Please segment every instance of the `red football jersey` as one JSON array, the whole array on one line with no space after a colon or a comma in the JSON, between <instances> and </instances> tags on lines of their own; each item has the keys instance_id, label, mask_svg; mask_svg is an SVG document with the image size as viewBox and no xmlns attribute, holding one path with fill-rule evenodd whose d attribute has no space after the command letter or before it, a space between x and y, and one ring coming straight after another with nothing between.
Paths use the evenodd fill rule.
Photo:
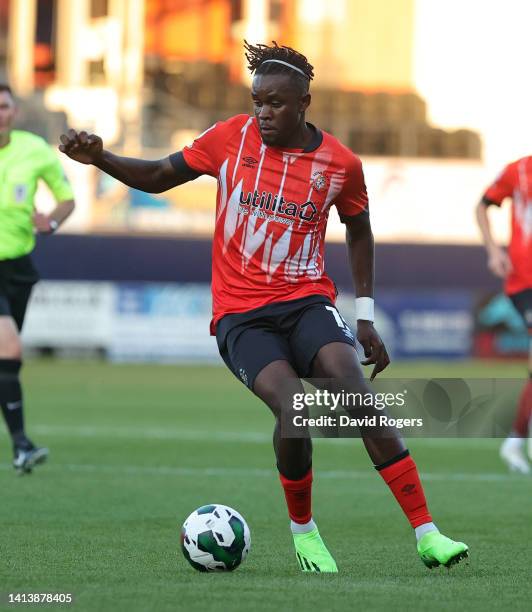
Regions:
<instances>
[{"instance_id":1,"label":"red football jersey","mask_svg":"<svg viewBox=\"0 0 532 612\"><path fill-rule=\"evenodd\" d=\"M334 283L324 272L323 252L326 227L330 208L334 203L341 215L352 216L366 210L368 203L361 162L354 154L331 135L316 129L314 142L308 150L271 147L263 144L256 119L248 115L238 115L209 128L182 151L188 166L197 171L217 178L218 184L215 228L212 257L213 318L210 330L214 334L217 321L226 314L245 312L271 303L292 300L315 294L325 295L334 302L336 295Z\"/></svg>"},{"instance_id":2,"label":"red football jersey","mask_svg":"<svg viewBox=\"0 0 532 612\"><path fill-rule=\"evenodd\" d=\"M513 202L512 211L511 237L508 251L512 264L513 269L507 278L505 284L506 293L511 295L532 287L532 156L520 159L508 165L485 193L484 197L500 206L506 197L511 197Z\"/></svg>"}]
</instances>

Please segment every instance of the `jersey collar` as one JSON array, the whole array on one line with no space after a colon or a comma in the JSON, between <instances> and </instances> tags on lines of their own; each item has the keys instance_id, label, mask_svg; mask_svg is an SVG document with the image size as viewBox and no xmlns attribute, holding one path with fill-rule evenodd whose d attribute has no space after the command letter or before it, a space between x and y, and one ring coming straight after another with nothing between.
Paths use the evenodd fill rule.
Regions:
<instances>
[{"instance_id":1,"label":"jersey collar","mask_svg":"<svg viewBox=\"0 0 532 612\"><path fill-rule=\"evenodd\" d=\"M323 141L323 134L319 128L308 122L306 122L308 127L313 131L313 136L311 142L303 150L304 153L309 153L314 151L320 147Z\"/></svg>"}]
</instances>

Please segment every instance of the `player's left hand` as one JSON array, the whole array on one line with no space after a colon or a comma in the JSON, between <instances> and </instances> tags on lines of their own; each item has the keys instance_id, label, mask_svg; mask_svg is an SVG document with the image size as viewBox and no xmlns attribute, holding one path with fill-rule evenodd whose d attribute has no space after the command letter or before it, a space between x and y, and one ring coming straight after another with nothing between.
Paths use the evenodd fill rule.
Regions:
<instances>
[{"instance_id":1,"label":"player's left hand","mask_svg":"<svg viewBox=\"0 0 532 612\"><path fill-rule=\"evenodd\" d=\"M33 216L33 222L36 233L47 234L53 233L54 229L51 224L51 220L49 216L45 214L39 212L35 212Z\"/></svg>"},{"instance_id":2,"label":"player's left hand","mask_svg":"<svg viewBox=\"0 0 532 612\"><path fill-rule=\"evenodd\" d=\"M372 382L377 374L385 369L389 365L390 361L386 348L379 335L375 329L371 321L358 320L357 325L357 339L364 349L366 359L362 361L362 365L366 365L375 364L370 379Z\"/></svg>"}]
</instances>

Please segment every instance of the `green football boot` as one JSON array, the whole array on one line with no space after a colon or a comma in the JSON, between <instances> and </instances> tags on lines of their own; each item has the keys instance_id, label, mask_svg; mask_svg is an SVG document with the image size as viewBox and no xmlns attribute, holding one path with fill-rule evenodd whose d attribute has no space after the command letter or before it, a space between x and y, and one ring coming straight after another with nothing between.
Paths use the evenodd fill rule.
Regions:
<instances>
[{"instance_id":1,"label":"green football boot","mask_svg":"<svg viewBox=\"0 0 532 612\"><path fill-rule=\"evenodd\" d=\"M301 534L293 534L296 556L299 564L302 571L307 572L334 573L338 572L337 566L333 558L327 549L321 537L317 528L309 532Z\"/></svg>"},{"instance_id":2,"label":"green football boot","mask_svg":"<svg viewBox=\"0 0 532 612\"><path fill-rule=\"evenodd\" d=\"M448 568L457 563L468 556L468 546L461 542L456 542L437 531L432 531L427 533L421 538L417 544L417 549L422 562L430 569L443 565Z\"/></svg>"}]
</instances>

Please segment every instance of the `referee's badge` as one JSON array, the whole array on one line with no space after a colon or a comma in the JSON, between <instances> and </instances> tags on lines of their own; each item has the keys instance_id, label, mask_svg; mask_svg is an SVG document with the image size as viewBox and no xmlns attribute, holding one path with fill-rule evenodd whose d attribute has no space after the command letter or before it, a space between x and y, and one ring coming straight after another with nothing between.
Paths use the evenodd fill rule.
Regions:
<instances>
[{"instance_id":1,"label":"referee's badge","mask_svg":"<svg viewBox=\"0 0 532 612\"><path fill-rule=\"evenodd\" d=\"M26 200L28 191L27 189L27 185L23 184L20 184L15 186L14 191L14 199L16 203L22 203Z\"/></svg>"},{"instance_id":2,"label":"referee's badge","mask_svg":"<svg viewBox=\"0 0 532 612\"><path fill-rule=\"evenodd\" d=\"M311 181L312 188L316 191L320 192L327 188L329 183L328 179L325 174L319 171L315 171L312 176Z\"/></svg>"}]
</instances>

